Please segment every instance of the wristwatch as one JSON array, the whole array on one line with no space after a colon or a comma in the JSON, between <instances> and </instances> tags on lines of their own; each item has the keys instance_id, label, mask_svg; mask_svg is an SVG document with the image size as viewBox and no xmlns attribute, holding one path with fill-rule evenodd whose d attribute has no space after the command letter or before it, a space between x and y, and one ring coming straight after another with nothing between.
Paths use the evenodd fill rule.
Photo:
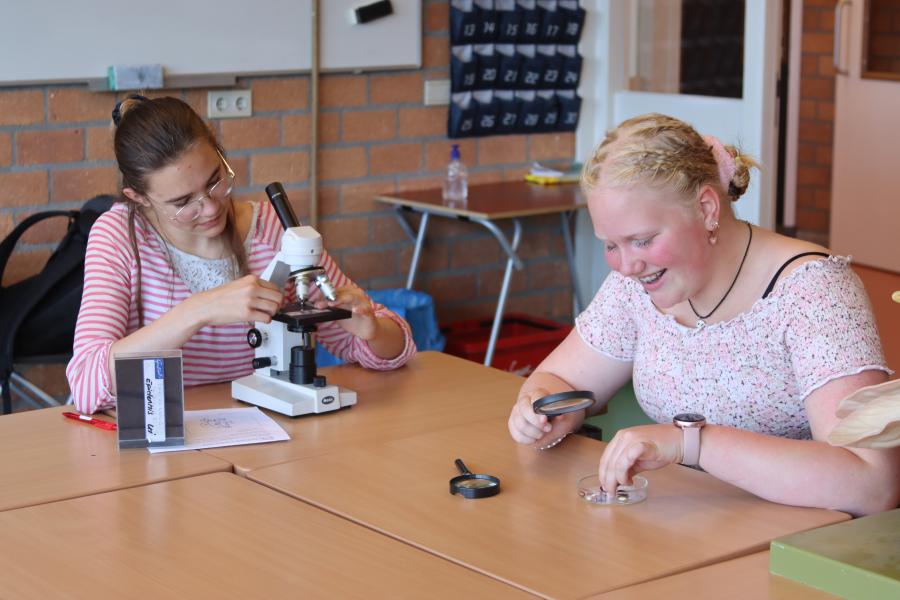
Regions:
<instances>
[{"instance_id":1,"label":"wristwatch","mask_svg":"<svg viewBox=\"0 0 900 600\"><path fill-rule=\"evenodd\" d=\"M700 451L700 431L706 424L706 419L703 415L695 413L682 413L676 415L673 419L673 424L682 429L683 435L683 457L681 464L688 466L694 467L699 465Z\"/></svg>"}]
</instances>

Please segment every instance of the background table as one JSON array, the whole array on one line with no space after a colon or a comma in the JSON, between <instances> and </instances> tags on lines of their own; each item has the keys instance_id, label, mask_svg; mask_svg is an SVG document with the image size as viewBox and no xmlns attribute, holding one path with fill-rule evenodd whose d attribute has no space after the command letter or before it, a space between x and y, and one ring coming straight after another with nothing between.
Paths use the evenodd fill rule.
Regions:
<instances>
[{"instance_id":1,"label":"background table","mask_svg":"<svg viewBox=\"0 0 900 600\"><path fill-rule=\"evenodd\" d=\"M232 463L237 473L242 474L250 470L291 460L330 452L361 443L396 439L460 424L507 417L524 380L520 377L442 353L424 352L416 355L406 366L394 371L378 372L350 364L322 369L328 381L357 391L358 403L351 407L325 414L288 417L265 410L291 437L290 441L212 449L202 451ZM230 383L190 388L186 392L186 408L190 410L249 406L231 398Z\"/></svg>"},{"instance_id":2,"label":"background table","mask_svg":"<svg viewBox=\"0 0 900 600\"><path fill-rule=\"evenodd\" d=\"M769 573L769 552L761 552L649 582L590 597L585 600L645 600L649 598L664 598L668 600L694 600L706 596L731 600L836 600L838 597L791 580Z\"/></svg>"},{"instance_id":3,"label":"background table","mask_svg":"<svg viewBox=\"0 0 900 600\"><path fill-rule=\"evenodd\" d=\"M190 451L152 455L145 449L118 450L116 433L64 418L62 413L73 409L69 406L16 413L0 417L0 511L141 485L220 471L232 471L230 463L200 452ZM113 420L103 415L97 416L102 419Z\"/></svg>"},{"instance_id":4,"label":"background table","mask_svg":"<svg viewBox=\"0 0 900 600\"><path fill-rule=\"evenodd\" d=\"M231 474L217 474L164 483L0 513L0 596L19 599L74 598L235 598L527 598L524 592L413 548Z\"/></svg>"},{"instance_id":5,"label":"background table","mask_svg":"<svg viewBox=\"0 0 900 600\"><path fill-rule=\"evenodd\" d=\"M427 189L375 196L375 200L394 205L398 221L415 243L413 254L406 284L407 289L412 289L430 215L470 221L485 227L496 238L507 258L490 337L484 362L487 367L491 364L500 329L513 268L521 270L524 266L516 254L522 233L520 218L559 213L573 290L576 312L581 311L581 296L575 272L573 240L570 221L575 212L587 205L577 184L567 184L544 186L518 181L469 185L467 200L463 203L443 200L441 189ZM416 233L403 214L409 210L422 214ZM511 242L495 222L502 220L512 220L513 234Z\"/></svg>"},{"instance_id":6,"label":"background table","mask_svg":"<svg viewBox=\"0 0 900 600\"><path fill-rule=\"evenodd\" d=\"M580 598L764 550L774 537L848 519L846 514L827 510L791 507L768 502L703 473L676 465L645 474L650 483L648 500L631 506L602 506L589 504L576 495L576 481L596 471L605 443L574 435L546 453L511 441L505 419L468 424L391 442L371 444L250 472L249 478L411 544L547 598ZM455 475L454 458L461 457L472 471L500 477L502 493L488 499L468 500L448 494L448 480Z\"/></svg>"}]
</instances>

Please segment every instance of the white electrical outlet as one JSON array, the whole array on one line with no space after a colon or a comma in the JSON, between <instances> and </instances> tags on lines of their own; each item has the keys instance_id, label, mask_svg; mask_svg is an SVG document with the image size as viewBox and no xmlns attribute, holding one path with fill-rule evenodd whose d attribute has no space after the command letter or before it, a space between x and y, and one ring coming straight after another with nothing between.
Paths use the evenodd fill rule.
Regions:
<instances>
[{"instance_id":1,"label":"white electrical outlet","mask_svg":"<svg viewBox=\"0 0 900 600\"><path fill-rule=\"evenodd\" d=\"M426 80L424 88L424 103L427 106L442 105L448 105L450 102L450 92L451 88L449 79L441 79L439 80Z\"/></svg>"},{"instance_id":2,"label":"white electrical outlet","mask_svg":"<svg viewBox=\"0 0 900 600\"><path fill-rule=\"evenodd\" d=\"M213 119L224 118L229 118L248 117L252 115L252 94L251 90L219 90L219 91L208 91L208 117Z\"/></svg>"}]
</instances>

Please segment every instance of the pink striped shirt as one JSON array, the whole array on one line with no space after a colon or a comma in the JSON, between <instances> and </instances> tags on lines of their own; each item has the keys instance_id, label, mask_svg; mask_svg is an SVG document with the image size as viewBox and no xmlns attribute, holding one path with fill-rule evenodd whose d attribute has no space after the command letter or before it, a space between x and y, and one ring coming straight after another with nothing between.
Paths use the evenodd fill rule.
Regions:
<instances>
[{"instance_id":1,"label":"pink striped shirt","mask_svg":"<svg viewBox=\"0 0 900 600\"><path fill-rule=\"evenodd\" d=\"M111 345L137 330L139 322L135 297L142 293L144 324L150 324L192 294L172 268L166 249L147 223L139 217L135 220L135 235L142 265L142 285L139 293L136 280L137 264L128 239L127 212L125 205L117 204L96 221L91 230L87 247L84 290L74 340L73 355L66 372L76 408L84 414L115 406L115 398L112 394L108 358ZM253 349L246 342L247 323L203 327L182 347L184 384L188 386L232 380L252 372ZM391 318L401 327L405 338L404 350L396 358L388 360L375 355L366 342L345 331L337 322L321 323L318 328L318 340L328 351L346 361L379 370L392 369L404 365L416 352L408 323L380 304L374 304L377 316ZM252 236L247 257L249 273L261 274L278 250L283 229L271 205L264 201L259 207L257 221L251 228ZM355 285L325 252L321 262L335 288ZM297 300L292 283L286 288L285 303ZM321 294L316 289L311 296L315 299Z\"/></svg>"}]
</instances>

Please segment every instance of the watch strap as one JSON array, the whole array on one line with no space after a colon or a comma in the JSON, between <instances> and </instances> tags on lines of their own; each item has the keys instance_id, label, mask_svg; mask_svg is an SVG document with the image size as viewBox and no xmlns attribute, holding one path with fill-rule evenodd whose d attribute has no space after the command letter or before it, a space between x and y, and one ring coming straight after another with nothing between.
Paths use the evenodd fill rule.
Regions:
<instances>
[{"instance_id":1,"label":"watch strap","mask_svg":"<svg viewBox=\"0 0 900 600\"><path fill-rule=\"evenodd\" d=\"M700 437L701 427L682 427L683 437L683 459L681 464L693 467L699 465L700 449Z\"/></svg>"}]
</instances>

